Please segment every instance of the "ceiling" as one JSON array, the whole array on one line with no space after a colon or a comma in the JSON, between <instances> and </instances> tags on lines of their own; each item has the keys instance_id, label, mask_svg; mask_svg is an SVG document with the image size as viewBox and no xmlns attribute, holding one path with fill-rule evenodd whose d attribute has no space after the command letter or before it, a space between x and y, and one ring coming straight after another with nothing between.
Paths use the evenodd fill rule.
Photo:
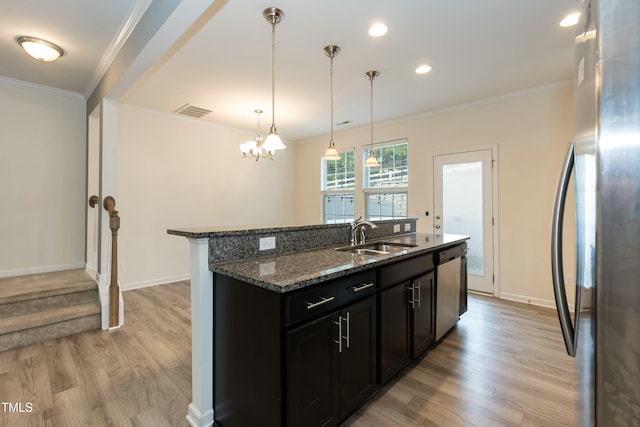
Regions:
<instances>
[{"instance_id":1,"label":"ceiling","mask_svg":"<svg viewBox=\"0 0 640 427\"><path fill-rule=\"evenodd\" d=\"M571 79L573 75L573 52L574 28L561 28L558 23L566 14L579 9L579 0L406 0L399 2L376 0L362 2L343 0L230 0L160 67L121 99L123 103L163 112L173 112L186 103L213 111L200 119L235 128L254 130L256 123L255 108L263 108L262 131L267 133L271 120L271 25L261 16L265 7L278 6L286 15L276 27L275 121L280 134L285 140L294 141L327 134L330 128L329 59L322 51L324 46L334 43L343 49L334 61L334 123L349 122L335 127L337 131L368 125L370 114L370 85L363 73L375 69L381 73L374 81L374 118L376 122L419 114ZM111 0L107 1L65 0L46 2L38 0L0 2L0 76L16 79L89 95L126 36L126 32L145 10L151 0ZM28 57L14 41L17 35L39 36L65 48L65 56L53 63L40 63ZM378 38L369 37L366 29L379 19L389 26L388 34ZM422 62L434 67L430 73L418 76L414 71Z\"/></svg>"}]
</instances>

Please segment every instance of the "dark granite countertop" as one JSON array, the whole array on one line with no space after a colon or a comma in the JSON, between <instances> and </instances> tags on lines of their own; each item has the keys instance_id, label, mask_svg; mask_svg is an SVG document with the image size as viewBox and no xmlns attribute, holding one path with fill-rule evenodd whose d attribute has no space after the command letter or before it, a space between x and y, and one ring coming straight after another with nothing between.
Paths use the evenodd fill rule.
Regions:
<instances>
[{"instance_id":1,"label":"dark granite countertop","mask_svg":"<svg viewBox=\"0 0 640 427\"><path fill-rule=\"evenodd\" d=\"M373 255L361 255L343 251L336 251L336 247L332 247L282 254L232 262L211 265L211 270L216 273L222 274L280 293L284 293L357 272L398 261L403 258L407 258L464 242L469 236L445 234L427 234L417 233L376 239L380 241L417 245L404 251L387 254Z\"/></svg>"}]
</instances>

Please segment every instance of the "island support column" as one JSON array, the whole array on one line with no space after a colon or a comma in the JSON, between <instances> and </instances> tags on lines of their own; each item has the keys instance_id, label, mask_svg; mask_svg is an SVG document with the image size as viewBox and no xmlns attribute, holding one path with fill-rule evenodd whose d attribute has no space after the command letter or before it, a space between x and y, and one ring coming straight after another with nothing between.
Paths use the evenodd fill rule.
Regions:
<instances>
[{"instance_id":1,"label":"island support column","mask_svg":"<svg viewBox=\"0 0 640 427\"><path fill-rule=\"evenodd\" d=\"M209 238L189 238L190 245L191 303L192 353L192 400L188 408L187 420L191 426L196 427L212 426L214 421L213 400L213 275L209 268Z\"/></svg>"}]
</instances>

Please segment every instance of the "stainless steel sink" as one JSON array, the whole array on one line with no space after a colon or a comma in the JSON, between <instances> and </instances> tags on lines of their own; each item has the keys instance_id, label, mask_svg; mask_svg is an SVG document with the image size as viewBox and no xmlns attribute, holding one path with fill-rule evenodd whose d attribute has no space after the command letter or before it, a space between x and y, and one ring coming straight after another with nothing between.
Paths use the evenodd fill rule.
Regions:
<instances>
[{"instance_id":1,"label":"stainless steel sink","mask_svg":"<svg viewBox=\"0 0 640 427\"><path fill-rule=\"evenodd\" d=\"M374 255L379 255L400 252L416 246L415 244L410 244L391 242L373 242L367 244L355 246L349 246L337 248L336 250L341 251L350 252L355 254Z\"/></svg>"}]
</instances>

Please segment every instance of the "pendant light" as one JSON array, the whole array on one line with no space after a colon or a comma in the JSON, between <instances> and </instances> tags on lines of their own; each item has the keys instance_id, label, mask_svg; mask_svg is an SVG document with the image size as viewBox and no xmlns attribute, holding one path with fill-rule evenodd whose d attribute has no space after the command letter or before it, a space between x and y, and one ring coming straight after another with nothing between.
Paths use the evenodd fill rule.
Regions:
<instances>
[{"instance_id":1,"label":"pendant light","mask_svg":"<svg viewBox=\"0 0 640 427\"><path fill-rule=\"evenodd\" d=\"M257 162L261 157L263 158L273 160L273 151L267 150L264 149L263 142L261 135L260 116L264 111L260 109L253 110L258 116L257 126L256 133L257 135L255 139L256 140L248 141L245 143L240 145L241 153L242 151L243 158L254 158Z\"/></svg>"},{"instance_id":2,"label":"pendant light","mask_svg":"<svg viewBox=\"0 0 640 427\"><path fill-rule=\"evenodd\" d=\"M284 12L276 7L271 7L264 10L263 13L264 18L271 24L272 28L272 109L272 123L270 128L270 132L263 145L263 148L268 151L273 151L286 148L279 136L278 136L275 124L275 27L284 18Z\"/></svg>"},{"instance_id":3,"label":"pendant light","mask_svg":"<svg viewBox=\"0 0 640 427\"><path fill-rule=\"evenodd\" d=\"M379 75L379 71L369 71L364 74L370 80L371 88L371 98L370 103L371 107L370 126L370 139L371 147L370 145L369 155L365 163L365 167L379 167L380 165L378 161L375 157L373 151L373 80Z\"/></svg>"},{"instance_id":4,"label":"pendant light","mask_svg":"<svg viewBox=\"0 0 640 427\"><path fill-rule=\"evenodd\" d=\"M329 160L339 160L342 158L337 150L336 150L333 138L334 123L333 108L334 103L333 100L333 60L336 55L340 52L340 47L333 45L328 45L323 49L325 54L330 58L330 95L331 119L330 128L331 130L329 146L322 157L322 159Z\"/></svg>"}]
</instances>

